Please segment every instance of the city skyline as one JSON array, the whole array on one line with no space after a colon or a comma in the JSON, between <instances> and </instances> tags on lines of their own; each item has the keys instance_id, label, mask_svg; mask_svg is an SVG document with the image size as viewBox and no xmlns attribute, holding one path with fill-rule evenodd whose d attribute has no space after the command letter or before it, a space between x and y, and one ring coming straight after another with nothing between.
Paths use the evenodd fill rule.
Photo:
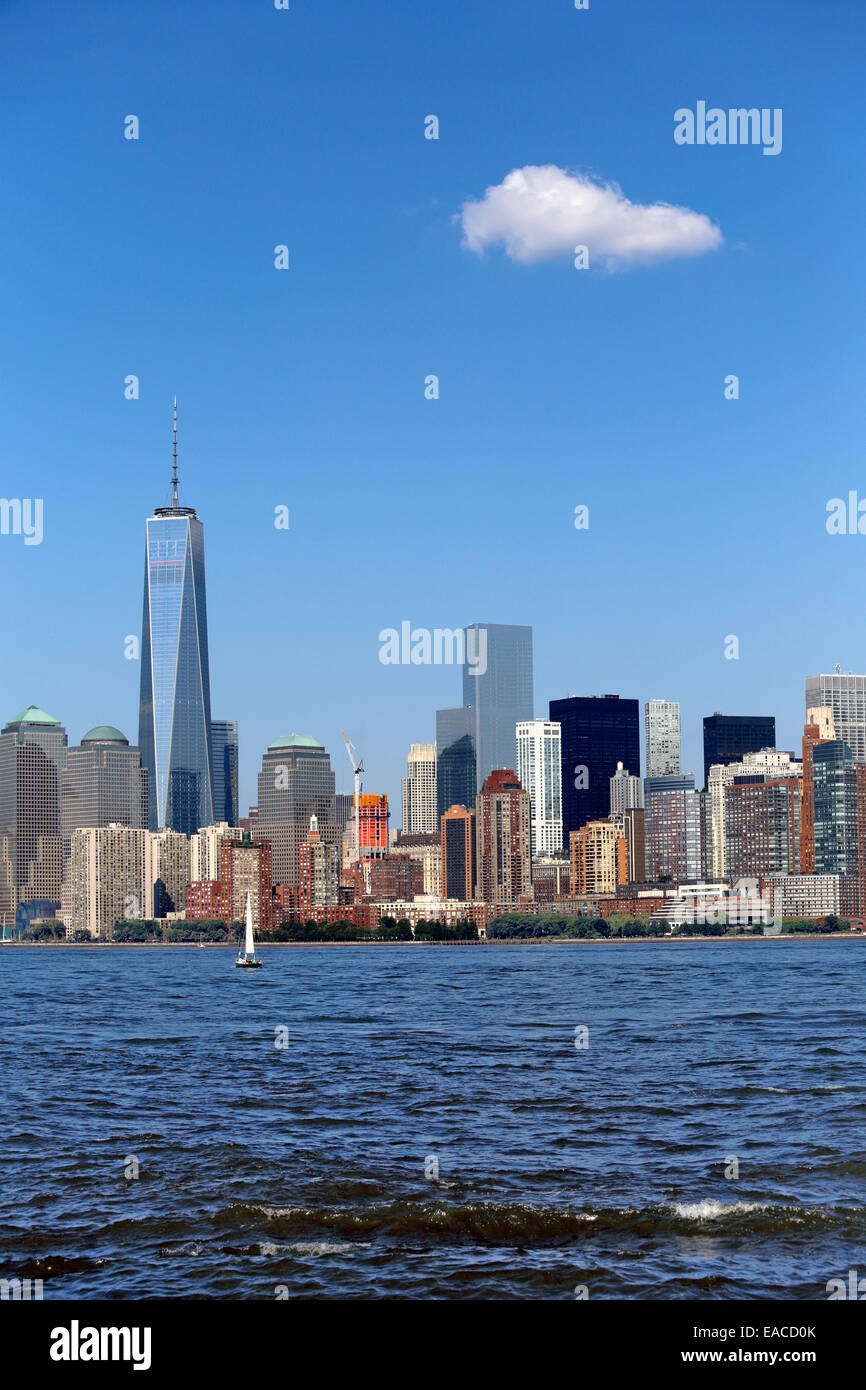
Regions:
<instances>
[{"instance_id":1,"label":"city skyline","mask_svg":"<svg viewBox=\"0 0 866 1390\"><path fill-rule=\"evenodd\" d=\"M0 681L5 718L27 703L58 704L34 677L50 661L64 676L64 721L77 734L105 720L135 739L139 671L124 645L140 629L140 525L165 485L172 394L180 400L184 490L207 528L213 710L240 723L242 810L255 801L256 757L274 738L297 730L337 750L342 727L368 761L368 785L397 806L407 747L434 739L433 711L461 703L453 669L380 665L377 633L389 626L456 627L481 617L534 626L536 719L554 698L606 692L678 700L683 712L683 770L700 776L700 719L714 711L772 710L781 746L797 748L806 671L866 670L859 611L864 537L827 534L827 501L859 487L860 381L866 367L856 295L860 269L848 232L866 197L858 181L846 180L847 216L819 218L802 240L802 192L829 208L844 164L825 132L852 126L858 87L856 16L819 29L788 23L780 45L777 14L734 2L717 15L682 6L659 52L654 11L635 1L588 12L479 0L477 25L466 26L458 11L347 12L337 27L315 6L249 16L218 3L211 26L160 0L146 10L99 11L99 64L69 67L88 5L60 11L47 31L32 6L5 13L0 113L17 136L3 152L8 185L20 192L3 237L13 265L3 359L6 449L28 480L4 490L44 499L43 543L0 537L0 583L27 602L8 606L6 636L26 677ZM725 240L706 254L618 272L574 269L571 256L520 263L493 244L483 253L463 244L460 210L525 166L587 169L641 204L664 201L709 218ZM673 112L702 100L785 108L784 151L677 146ZM62 107L33 109L25 76L33 44ZM358 54L403 53L385 94L371 91ZM545 52L545 101L527 100L521 53ZM831 587L783 585L793 554ZM609 52L618 53L618 101L609 101ZM326 70L304 59L322 43L330 54ZM725 400L724 378L739 375L740 399ZM427 114L439 115L439 140L424 139ZM140 139L124 139L127 114L139 116ZM589 530L575 530L575 506L589 507ZM278 244L290 248L289 270L273 267ZM274 529L275 507L288 508L289 529ZM439 376L439 399L424 396L427 375ZM349 772L334 755L339 788L350 789ZM724 657L727 636L739 637L738 659ZM655 52L654 83L645 85L647 50ZM449 523L432 525L435 494ZM749 46L727 42L741 25Z\"/></svg>"}]
</instances>

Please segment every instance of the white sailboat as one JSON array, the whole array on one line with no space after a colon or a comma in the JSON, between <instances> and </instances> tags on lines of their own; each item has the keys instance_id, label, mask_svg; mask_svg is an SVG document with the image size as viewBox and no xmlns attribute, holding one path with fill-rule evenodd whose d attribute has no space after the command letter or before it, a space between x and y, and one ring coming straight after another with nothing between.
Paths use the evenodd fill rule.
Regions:
<instances>
[{"instance_id":1,"label":"white sailboat","mask_svg":"<svg viewBox=\"0 0 866 1390\"><path fill-rule=\"evenodd\" d=\"M262 962L256 957L253 933L252 910L250 892L247 890L245 914L245 941L243 950L239 949L237 958L235 963L236 967L251 968L261 968Z\"/></svg>"}]
</instances>

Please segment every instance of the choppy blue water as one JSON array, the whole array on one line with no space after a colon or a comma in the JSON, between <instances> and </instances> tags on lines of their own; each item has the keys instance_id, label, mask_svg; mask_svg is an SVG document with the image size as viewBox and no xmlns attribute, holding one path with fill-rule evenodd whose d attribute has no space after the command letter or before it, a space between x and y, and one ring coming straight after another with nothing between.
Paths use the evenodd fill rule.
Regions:
<instances>
[{"instance_id":1,"label":"choppy blue water","mask_svg":"<svg viewBox=\"0 0 866 1390\"><path fill-rule=\"evenodd\" d=\"M43 1278L45 1297L294 1297L573 1298L582 1285L590 1298L827 1298L826 1281L866 1267L865 941L565 945L561 946L264 948L261 972L233 970L233 948L0 948L3 1095L0 1110L0 1275ZM587 1048L575 1047L575 1028L588 1028Z\"/></svg>"}]
</instances>

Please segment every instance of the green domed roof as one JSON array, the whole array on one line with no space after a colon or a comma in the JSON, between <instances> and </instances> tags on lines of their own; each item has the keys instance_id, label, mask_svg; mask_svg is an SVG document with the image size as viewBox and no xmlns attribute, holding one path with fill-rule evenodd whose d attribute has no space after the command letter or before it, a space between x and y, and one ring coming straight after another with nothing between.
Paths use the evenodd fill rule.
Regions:
<instances>
[{"instance_id":1,"label":"green domed roof","mask_svg":"<svg viewBox=\"0 0 866 1390\"><path fill-rule=\"evenodd\" d=\"M25 723L59 727L61 722L34 705L30 705L26 710L8 722L10 726Z\"/></svg>"},{"instance_id":2,"label":"green domed roof","mask_svg":"<svg viewBox=\"0 0 866 1390\"><path fill-rule=\"evenodd\" d=\"M128 741L124 734L113 726L102 725L94 727L82 737L81 743L107 742L120 743L128 746Z\"/></svg>"},{"instance_id":3,"label":"green domed roof","mask_svg":"<svg viewBox=\"0 0 866 1390\"><path fill-rule=\"evenodd\" d=\"M325 747L319 741L309 736L300 736L293 733L291 735L279 737L269 745L269 751L273 749L300 748L317 748L322 749Z\"/></svg>"}]
</instances>

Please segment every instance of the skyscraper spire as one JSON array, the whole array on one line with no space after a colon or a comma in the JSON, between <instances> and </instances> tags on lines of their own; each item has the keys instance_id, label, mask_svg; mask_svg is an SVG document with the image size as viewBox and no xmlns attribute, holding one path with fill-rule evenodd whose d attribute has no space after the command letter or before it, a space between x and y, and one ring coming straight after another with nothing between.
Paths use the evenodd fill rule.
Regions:
<instances>
[{"instance_id":1,"label":"skyscraper spire","mask_svg":"<svg viewBox=\"0 0 866 1390\"><path fill-rule=\"evenodd\" d=\"M175 394L174 401L173 426L173 464L172 487L172 506L175 510L178 506L178 486L177 463L177 399Z\"/></svg>"}]
</instances>

